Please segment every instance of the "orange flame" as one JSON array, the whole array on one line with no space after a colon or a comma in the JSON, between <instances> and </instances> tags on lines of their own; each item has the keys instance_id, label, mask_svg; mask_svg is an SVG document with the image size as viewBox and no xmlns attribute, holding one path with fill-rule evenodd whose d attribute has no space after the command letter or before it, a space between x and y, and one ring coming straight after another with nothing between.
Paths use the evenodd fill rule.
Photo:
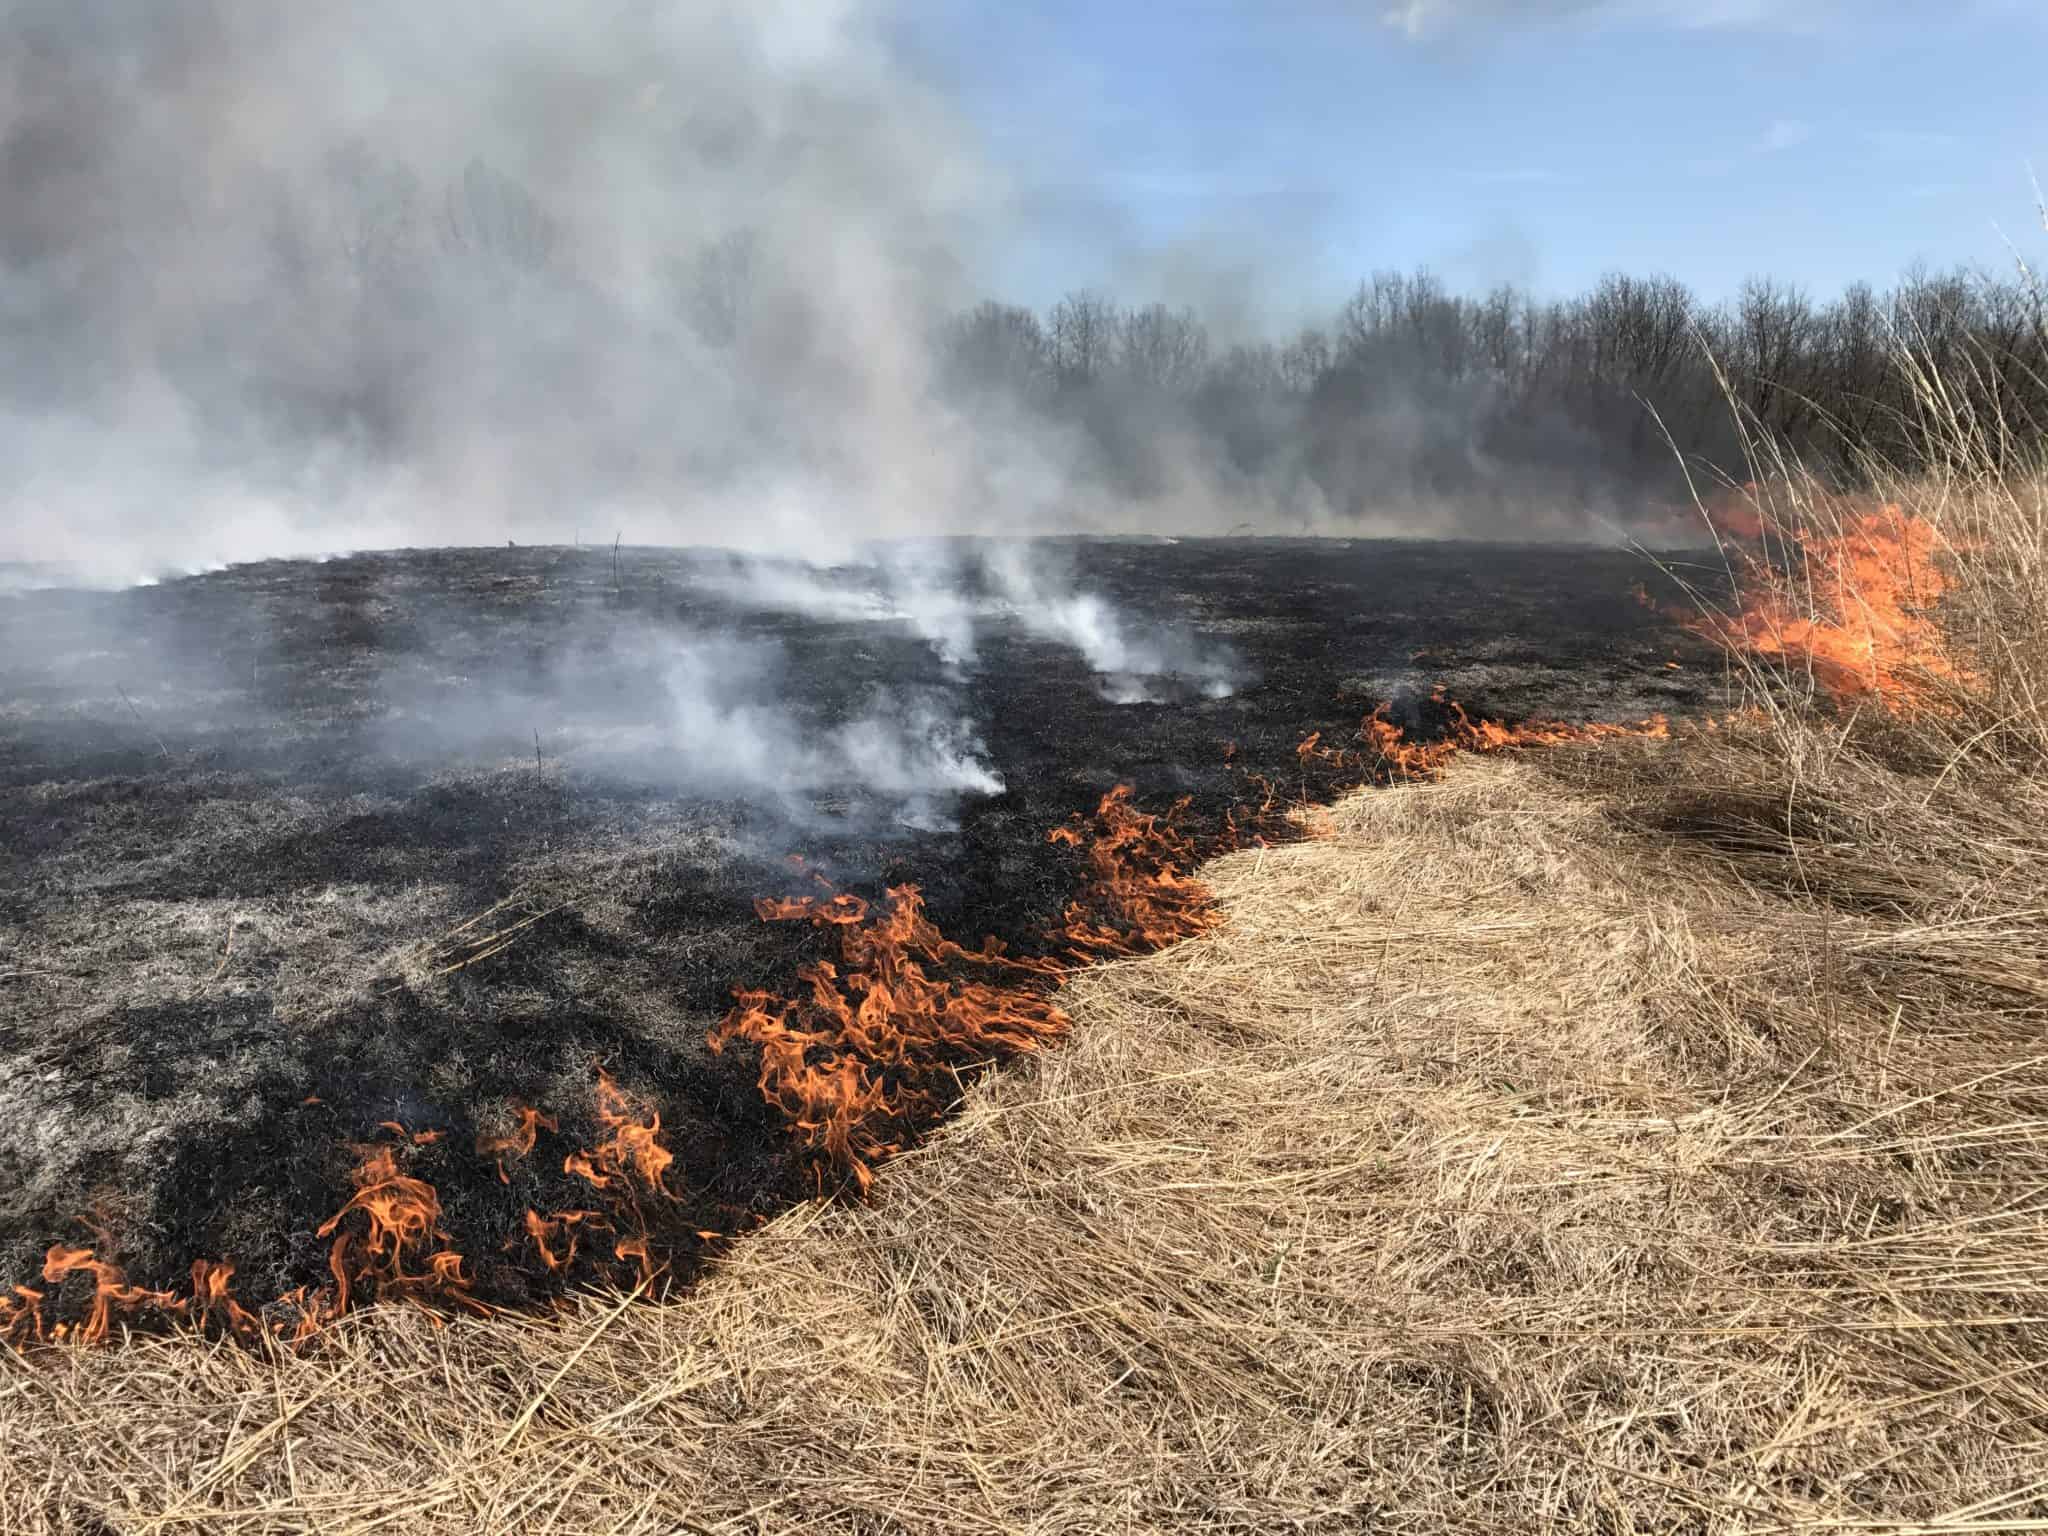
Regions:
<instances>
[{"instance_id":1,"label":"orange flame","mask_svg":"<svg viewBox=\"0 0 2048 1536\"><path fill-rule=\"evenodd\" d=\"M49 1336L61 1341L69 1337L86 1344L104 1341L117 1319L138 1308L151 1307L170 1313L182 1312L185 1304L170 1292L129 1286L119 1265L96 1258L92 1248L74 1248L58 1242L47 1251L42 1273L46 1282L55 1286L71 1273L80 1272L92 1275L96 1287L85 1320L80 1324L57 1323ZM40 1295L17 1287L17 1294L40 1300ZM40 1330L39 1310L35 1322Z\"/></svg>"},{"instance_id":2,"label":"orange flame","mask_svg":"<svg viewBox=\"0 0 2048 1536\"><path fill-rule=\"evenodd\" d=\"M446 1234L440 1230L441 1204L432 1185L401 1172L392 1145L361 1147L362 1159L352 1176L358 1190L348 1203L315 1231L318 1237L334 1236L328 1267L335 1283L332 1296L325 1306L307 1314L312 1327L345 1314L355 1291L367 1290L371 1295L443 1300L483 1313L490 1309L466 1294L468 1283L461 1271L462 1256L446 1248ZM345 1223L358 1214L364 1221L360 1232Z\"/></svg>"},{"instance_id":3,"label":"orange flame","mask_svg":"<svg viewBox=\"0 0 2048 1536\"><path fill-rule=\"evenodd\" d=\"M192 1311L202 1321L216 1317L233 1333L241 1337L249 1337L261 1331L258 1320L235 1300L229 1289L236 1268L231 1262L197 1259L191 1267Z\"/></svg>"},{"instance_id":4,"label":"orange flame","mask_svg":"<svg viewBox=\"0 0 2048 1536\"><path fill-rule=\"evenodd\" d=\"M1359 737L1364 749L1322 745L1320 733L1313 733L1297 746L1297 755L1364 772L1404 778L1433 777L1461 752L1480 754L1619 738L1669 739L1669 718L1659 713L1632 724L1532 721L1513 726L1483 718L1473 719L1458 702L1444 700L1441 686L1432 693L1432 700L1444 703L1450 715L1448 734L1435 741L1413 743L1389 717L1389 706L1383 702L1361 722Z\"/></svg>"},{"instance_id":5,"label":"orange flame","mask_svg":"<svg viewBox=\"0 0 2048 1536\"><path fill-rule=\"evenodd\" d=\"M513 1132L504 1137L478 1136L475 1149L479 1155L495 1157L499 1182L509 1183L506 1159L520 1160L533 1152L541 1128L555 1134L559 1129L557 1120L530 1106L514 1106L520 1123Z\"/></svg>"},{"instance_id":6,"label":"orange flame","mask_svg":"<svg viewBox=\"0 0 2048 1536\"><path fill-rule=\"evenodd\" d=\"M1931 612L1950 586L1935 558L1940 542L1932 525L1894 505L1843 519L1839 532L1793 529L1776 564L1763 553L1741 553L1751 584L1742 606L1734 614L1675 613L1679 623L1739 654L1775 658L1807 667L1817 682L1839 702L1872 697L1891 713L1902 714L1930 706L1930 690L1943 681L1968 682L1961 670L1945 659L1940 630ZM1748 537L1762 536L1760 520Z\"/></svg>"},{"instance_id":7,"label":"orange flame","mask_svg":"<svg viewBox=\"0 0 2048 1536\"><path fill-rule=\"evenodd\" d=\"M1222 918L1207 887L1184 872L1199 862L1195 848L1173 823L1189 802L1178 800L1163 817L1135 810L1129 785L1119 785L1102 798L1091 825L1077 817L1070 825L1050 831L1049 841L1087 849L1089 877L1081 896L1067 906L1063 935L1077 964L1107 956L1127 956L1162 947L1212 930ZM1090 916L1091 909L1109 918L1106 922Z\"/></svg>"},{"instance_id":8,"label":"orange flame","mask_svg":"<svg viewBox=\"0 0 2048 1536\"><path fill-rule=\"evenodd\" d=\"M738 990L734 1007L707 1037L714 1052L738 1038L761 1048L760 1088L812 1156L821 1188L828 1170L867 1190L875 1162L901 1147L909 1122L938 1108L950 1070L964 1058L1033 1049L1065 1033L1066 1016L1044 996L1042 980L1057 969L1046 963L1008 959L995 939L972 952L944 937L926 915L917 886L890 887L878 912L853 894L758 901L757 912L767 921L802 920L839 930L840 962L820 961L798 972L809 988L809 998L788 999L764 990ZM963 964L1026 979L1000 982L967 980L936 973L940 967Z\"/></svg>"},{"instance_id":9,"label":"orange flame","mask_svg":"<svg viewBox=\"0 0 2048 1536\"><path fill-rule=\"evenodd\" d=\"M530 1208L525 1214L524 1225L545 1268L552 1273L567 1269L574 1261L579 1244L578 1228L587 1223L595 1227L609 1227L608 1223L599 1212L579 1209L558 1212L552 1217L544 1217Z\"/></svg>"},{"instance_id":10,"label":"orange flame","mask_svg":"<svg viewBox=\"0 0 2048 1536\"><path fill-rule=\"evenodd\" d=\"M616 1258L635 1263L644 1282L652 1279L659 1267L654 1263L645 1200L656 1199L672 1202L678 1198L665 1181L675 1156L659 1141L660 1115L633 1101L602 1068L597 1073L597 1116L610 1135L588 1151L568 1154L563 1163L564 1172L582 1178L608 1195L626 1225L614 1244ZM552 1270L569 1262L577 1247L570 1229L585 1222L612 1225L586 1211L568 1211L548 1218L529 1211L527 1228L545 1265ZM557 1264L552 1244L561 1243L566 1233L569 1241Z\"/></svg>"},{"instance_id":11,"label":"orange flame","mask_svg":"<svg viewBox=\"0 0 2048 1536\"><path fill-rule=\"evenodd\" d=\"M13 1288L13 1297L0 1297L0 1341L19 1348L34 1340L39 1340L46 1336L41 1309L44 1293L29 1286L16 1284Z\"/></svg>"},{"instance_id":12,"label":"orange flame","mask_svg":"<svg viewBox=\"0 0 2048 1536\"><path fill-rule=\"evenodd\" d=\"M865 1192L875 1164L902 1147L918 1122L942 1109L960 1062L1035 1050L1063 1036L1069 1021L1047 994L1070 962L1010 958L994 938L972 951L945 937L927 916L917 887L890 888L878 909L852 893L757 900L756 911L766 921L805 921L839 931L840 962L819 961L800 970L809 997L786 998L765 990L736 991L735 1006L708 1037L713 1051L741 1038L761 1049L760 1089L811 1155L820 1188L829 1171ZM1152 949L1206 931L1221 920L1208 890L1186 873L1198 855L1172 822L1188 802L1180 801L1163 817L1136 811L1127 785L1103 796L1094 816L1051 831L1049 840L1087 849L1088 875L1056 935L1075 964ZM990 979L963 979L959 967L976 968Z\"/></svg>"}]
</instances>

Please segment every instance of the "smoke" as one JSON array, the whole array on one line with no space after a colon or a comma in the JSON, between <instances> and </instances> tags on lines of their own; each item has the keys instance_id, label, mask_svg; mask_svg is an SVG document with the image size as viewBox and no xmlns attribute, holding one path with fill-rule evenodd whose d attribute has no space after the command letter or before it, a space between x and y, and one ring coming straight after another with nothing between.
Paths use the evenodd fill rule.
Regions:
<instances>
[{"instance_id":1,"label":"smoke","mask_svg":"<svg viewBox=\"0 0 2048 1536\"><path fill-rule=\"evenodd\" d=\"M786 798L827 790L857 789L905 806L905 820L929 821L937 803L966 794L990 795L1002 792L1002 780L985 764L986 749L973 730L936 698L882 696L861 714L821 733L809 730L784 706L767 702L783 692L772 686L773 656L713 638L671 639L662 663L666 707L660 720L672 768L692 787L742 796L768 791Z\"/></svg>"},{"instance_id":2,"label":"smoke","mask_svg":"<svg viewBox=\"0 0 2048 1536\"><path fill-rule=\"evenodd\" d=\"M833 680L792 678L793 663L777 640L634 621L609 626L585 615L551 636L524 660L494 655L486 636L442 613L414 623L405 655L387 659L377 682L376 746L400 760L516 764L537 752L571 771L660 787L663 791L757 804L799 824L814 819L819 800L858 804L893 821L938 824L961 797L1000 794L1004 786L958 696L932 687L846 688Z\"/></svg>"},{"instance_id":3,"label":"smoke","mask_svg":"<svg viewBox=\"0 0 2048 1536\"><path fill-rule=\"evenodd\" d=\"M119 579L153 568L321 549L567 538L578 527L654 542L708 540L815 549L853 537L929 531L957 512L963 475L930 392L926 335L937 316L962 301L977 242L999 217L1003 184L946 100L899 66L886 38L887 6L798 0L690 5L614 0L572 7L522 0L280 7L263 0L6 0L5 108L0 110L0 330L10 358L0 387L0 491L16 509L0 558L59 560Z\"/></svg>"},{"instance_id":4,"label":"smoke","mask_svg":"<svg viewBox=\"0 0 2048 1536\"><path fill-rule=\"evenodd\" d=\"M1117 703L1159 702L1171 692L1190 691L1212 700L1230 696L1249 676L1242 659L1229 648L1204 641L1186 624L1132 615L1101 592L1082 589L1073 570L1047 547L1016 540L947 549L935 544L910 542L886 545L861 561L826 567L762 558L731 558L697 576L693 586L739 608L789 613L827 623L885 623L905 627L929 644L940 661L958 677L978 665L982 629L1004 623L1079 654L1102 681L1104 696Z\"/></svg>"},{"instance_id":5,"label":"smoke","mask_svg":"<svg viewBox=\"0 0 2048 1536\"><path fill-rule=\"evenodd\" d=\"M34 561L111 583L265 556L428 545L592 541L736 546L830 562L873 540L1094 531L1533 531L1513 507L1572 508L1540 532L1586 532L1591 445L1544 414L1501 412L1487 376L1440 388L1413 359L1326 371L1340 334L1279 348L1255 340L1277 255L1266 241L1222 232L1196 249L1120 250L1113 265L1209 312L1117 306L1077 293L1045 317L976 303L999 254L1027 245L1028 177L992 155L943 82L906 61L896 0L457 0L290 7L251 0L0 0L10 46L0 64L0 498L0 563ZM934 569L898 571L887 599L967 662L966 622ZM1435 325L1441 294L1402 317Z\"/></svg>"},{"instance_id":6,"label":"smoke","mask_svg":"<svg viewBox=\"0 0 2048 1536\"><path fill-rule=\"evenodd\" d=\"M1191 684L1204 698L1228 698L1244 680L1243 661L1228 649L1205 644L1188 627L1170 622L1134 623L1099 593L1077 590L1068 574L1055 568L1044 551L1009 543L990 550L983 567L1015 618L1029 632L1077 650L1103 681L1105 696L1117 703L1154 702L1162 699L1161 684Z\"/></svg>"},{"instance_id":7,"label":"smoke","mask_svg":"<svg viewBox=\"0 0 2048 1536\"><path fill-rule=\"evenodd\" d=\"M955 554L925 540L886 543L857 561L828 566L786 558L731 556L693 576L692 588L741 609L795 614L824 623L898 623L927 642L945 666L958 671L977 662L976 623L989 609L963 587L970 573Z\"/></svg>"}]
</instances>

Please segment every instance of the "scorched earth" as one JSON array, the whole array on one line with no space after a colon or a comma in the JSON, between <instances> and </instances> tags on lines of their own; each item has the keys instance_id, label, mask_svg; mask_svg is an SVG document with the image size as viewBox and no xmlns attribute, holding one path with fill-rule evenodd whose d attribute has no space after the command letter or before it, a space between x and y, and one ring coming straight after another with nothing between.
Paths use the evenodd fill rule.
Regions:
<instances>
[{"instance_id":1,"label":"scorched earth","mask_svg":"<svg viewBox=\"0 0 2048 1536\"><path fill-rule=\"evenodd\" d=\"M121 591L25 590L0 598L0 1279L16 1333L203 1312L207 1292L238 1297L235 1327L301 1328L369 1290L462 1305L522 1305L579 1279L684 1278L717 1243L845 1172L817 1127L765 1096L760 1040L743 1031L708 1049L738 990L797 1000L841 983L851 952L834 914L898 912L885 891L912 882L935 929L969 946L1000 938L1004 960L940 956L927 969L970 973L959 986L1028 986L1067 951L1099 826L1072 820L1124 784L1135 815L1186 801L1165 844L1177 864L1257 827L1260 806L1328 793L1344 769L1301 741L1352 742L1376 705L1417 740L1445 727L1438 689L1477 716L1627 721L1699 708L1717 675L1712 654L1634 590L1668 586L1640 555L1585 549L1387 542L1185 540L939 547L832 571L681 551L539 548L414 552L258 564ZM900 1088L886 1063L861 1082L878 1097ZM756 901L780 896L797 921L764 921ZM927 1083L915 1119L944 1108Z\"/></svg>"}]
</instances>

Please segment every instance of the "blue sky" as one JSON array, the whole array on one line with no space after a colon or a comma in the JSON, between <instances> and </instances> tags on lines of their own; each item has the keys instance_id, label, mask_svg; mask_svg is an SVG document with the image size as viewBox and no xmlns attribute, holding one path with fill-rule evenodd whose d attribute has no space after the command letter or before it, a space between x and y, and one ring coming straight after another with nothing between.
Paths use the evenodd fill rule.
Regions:
<instances>
[{"instance_id":1,"label":"blue sky","mask_svg":"<svg viewBox=\"0 0 2048 1536\"><path fill-rule=\"evenodd\" d=\"M1828 295L1854 279L1888 283L1912 262L2007 264L2007 238L2034 257L2048 244L2034 216L2031 169L2048 179L2048 0L1838 4L1817 0L1213 0L1118 6L1076 0L938 1L904 18L912 51L952 91L1015 183L1023 217L989 281L1005 295L1040 304L1077 285L1201 303L1264 330L1322 310L1372 268L1428 266L1458 288L1511 279L1549 293L1578 290L1606 270L1670 272L1715 299L1762 271Z\"/></svg>"}]
</instances>

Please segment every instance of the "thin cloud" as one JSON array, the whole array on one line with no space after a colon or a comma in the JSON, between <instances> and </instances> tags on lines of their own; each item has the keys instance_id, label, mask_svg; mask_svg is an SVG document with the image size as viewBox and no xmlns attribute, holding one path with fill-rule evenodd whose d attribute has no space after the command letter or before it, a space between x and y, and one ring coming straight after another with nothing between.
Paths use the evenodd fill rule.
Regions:
<instances>
[{"instance_id":1,"label":"thin cloud","mask_svg":"<svg viewBox=\"0 0 2048 1536\"><path fill-rule=\"evenodd\" d=\"M1740 29L1809 30L1837 11L1833 0L1800 0L1794 4L1777 0L1400 0L1378 6L1379 22L1415 42L1455 30L1505 25L1537 26L1581 22L1591 25L1661 27L1685 30Z\"/></svg>"},{"instance_id":2,"label":"thin cloud","mask_svg":"<svg viewBox=\"0 0 2048 1536\"><path fill-rule=\"evenodd\" d=\"M1553 186L1573 184L1581 180L1579 176L1554 169L1538 167L1484 167L1467 169L1456 174L1465 182L1481 185L1510 186Z\"/></svg>"},{"instance_id":3,"label":"thin cloud","mask_svg":"<svg viewBox=\"0 0 2048 1536\"><path fill-rule=\"evenodd\" d=\"M1778 119L1771 123L1756 145L1761 153L1774 154L1793 149L1809 141L1813 135L1813 128L1809 123L1798 119Z\"/></svg>"}]
</instances>

